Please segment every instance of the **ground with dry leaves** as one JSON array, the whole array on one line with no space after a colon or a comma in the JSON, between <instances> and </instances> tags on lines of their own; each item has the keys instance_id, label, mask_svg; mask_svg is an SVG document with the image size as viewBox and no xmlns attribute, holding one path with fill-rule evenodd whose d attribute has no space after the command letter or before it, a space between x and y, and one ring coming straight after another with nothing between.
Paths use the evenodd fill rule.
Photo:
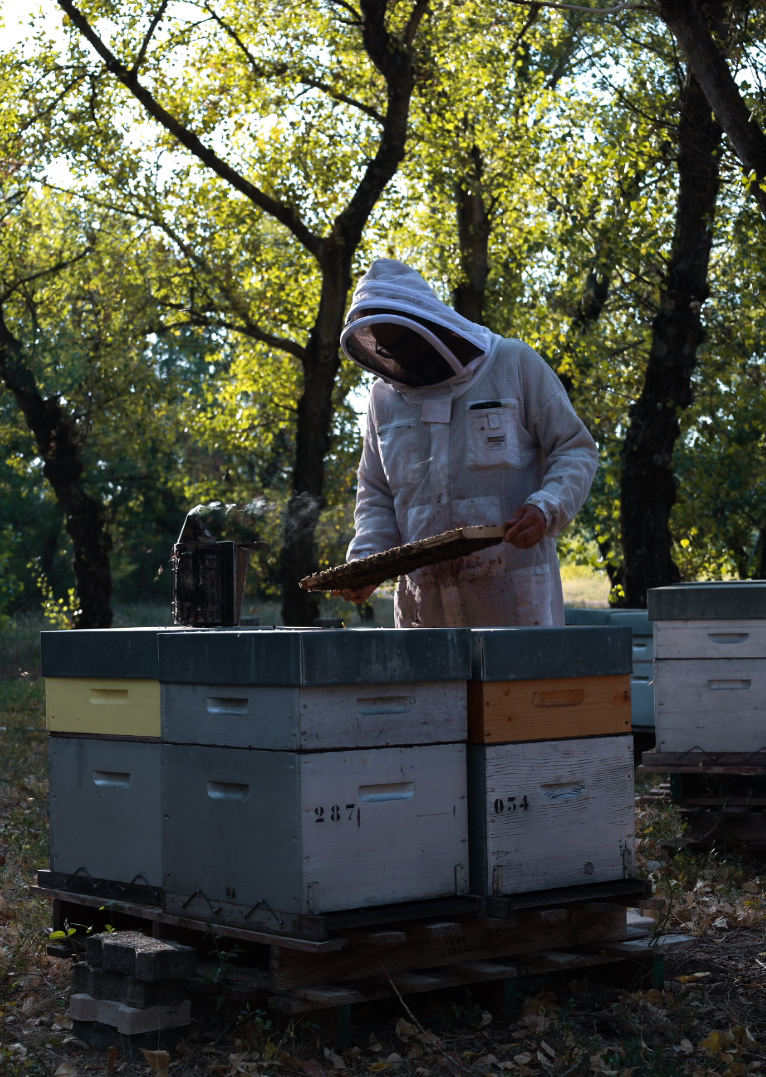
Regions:
<instances>
[{"instance_id":1,"label":"ground with dry leaves","mask_svg":"<svg viewBox=\"0 0 766 1077\"><path fill-rule=\"evenodd\" d=\"M623 968L520 984L517 1009L509 1021L495 987L460 989L355 1008L348 1049L339 1049L337 1018L332 1012L300 1022L264 1010L231 1008L218 997L198 1016L191 1034L171 1052L148 1051L132 1061L113 1051L95 1053L74 1039L66 1013L71 963L46 955L50 909L27 891L37 868L47 862L46 738L43 730L41 685L33 676L7 675L0 684L0 870L0 1077L91 1077L113 1074L123 1077L249 1077L253 1075L337 1077L384 1073L396 1077L489 1077L506 1073L512 1077L577 1077L607 1073L628 1077L737 1077L766 1070L766 866L731 856L678 854L670 857L665 845L680 834L678 816L666 802L644 796L637 799L640 865L666 903L655 912L659 930L685 931L696 937L693 947L667 959L665 990L649 989Z\"/></svg>"}]
</instances>

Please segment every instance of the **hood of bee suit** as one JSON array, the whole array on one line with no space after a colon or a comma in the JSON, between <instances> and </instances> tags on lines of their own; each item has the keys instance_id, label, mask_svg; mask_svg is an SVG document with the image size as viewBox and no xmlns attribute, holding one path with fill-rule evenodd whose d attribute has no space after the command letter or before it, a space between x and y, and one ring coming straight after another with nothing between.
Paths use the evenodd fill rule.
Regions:
<instances>
[{"instance_id":1,"label":"hood of bee suit","mask_svg":"<svg viewBox=\"0 0 766 1077\"><path fill-rule=\"evenodd\" d=\"M355 290L340 341L344 353L360 366L382 378L400 391L419 395L433 388L450 389L450 396L462 395L486 360L493 336L490 330L465 318L443 303L419 273L404 263L391 259L378 259L373 262ZM398 326L419 334L444 361L428 364L435 368L433 380L413 382L407 368L397 361L395 348L390 352L380 345L373 331L379 325ZM450 334L456 334L479 352L465 362L450 348ZM434 329L422 324L425 319Z\"/></svg>"}]
</instances>

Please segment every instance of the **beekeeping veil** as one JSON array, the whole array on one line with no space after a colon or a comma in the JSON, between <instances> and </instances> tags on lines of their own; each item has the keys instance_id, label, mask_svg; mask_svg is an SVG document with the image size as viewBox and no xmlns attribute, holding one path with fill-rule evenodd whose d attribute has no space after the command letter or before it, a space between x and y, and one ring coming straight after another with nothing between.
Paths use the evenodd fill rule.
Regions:
<instances>
[{"instance_id":1,"label":"beekeeping veil","mask_svg":"<svg viewBox=\"0 0 766 1077\"><path fill-rule=\"evenodd\" d=\"M433 290L416 270L394 259L379 259L374 261L356 288L340 342L344 353L359 365L399 388L435 386L466 386L485 358L493 335L489 330L463 317L440 301ZM413 362L397 347L387 348L377 327L402 327L402 337L415 332L431 349L419 349L429 354L426 373L414 371Z\"/></svg>"}]
</instances>

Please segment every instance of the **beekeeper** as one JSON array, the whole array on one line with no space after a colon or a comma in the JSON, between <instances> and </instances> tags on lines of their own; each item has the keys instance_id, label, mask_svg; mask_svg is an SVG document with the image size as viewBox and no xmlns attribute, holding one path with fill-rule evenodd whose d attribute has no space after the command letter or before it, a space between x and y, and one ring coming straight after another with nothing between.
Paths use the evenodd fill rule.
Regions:
<instances>
[{"instance_id":1,"label":"beekeeper","mask_svg":"<svg viewBox=\"0 0 766 1077\"><path fill-rule=\"evenodd\" d=\"M556 374L537 353L519 340L502 338L445 306L419 273L399 261L378 258L357 285L340 343L348 358L378 376L371 389L355 510L355 536L346 553L349 561L463 526L503 524L505 542L470 555L425 567L400 578L395 599L395 622L398 627L551 625L564 624L563 597L554 538L572 520L588 494L598 462L595 443L573 409ZM357 602L365 601L375 588L337 592Z\"/></svg>"}]
</instances>

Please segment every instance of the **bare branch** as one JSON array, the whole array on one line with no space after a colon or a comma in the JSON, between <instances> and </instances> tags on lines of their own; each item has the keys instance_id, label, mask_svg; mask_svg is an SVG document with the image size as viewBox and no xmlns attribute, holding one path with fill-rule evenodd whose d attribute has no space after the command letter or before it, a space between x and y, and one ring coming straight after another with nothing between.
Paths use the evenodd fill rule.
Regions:
<instances>
[{"instance_id":1,"label":"bare branch","mask_svg":"<svg viewBox=\"0 0 766 1077\"><path fill-rule=\"evenodd\" d=\"M361 14L349 3L344 0L330 0L334 5L347 11L352 17L354 26L361 26L362 22Z\"/></svg>"},{"instance_id":2,"label":"bare branch","mask_svg":"<svg viewBox=\"0 0 766 1077\"><path fill-rule=\"evenodd\" d=\"M403 35L403 42L408 48L414 40L423 17L427 11L429 6L429 0L418 0L412 11Z\"/></svg>"},{"instance_id":3,"label":"bare branch","mask_svg":"<svg viewBox=\"0 0 766 1077\"><path fill-rule=\"evenodd\" d=\"M214 11L210 3L206 2L204 6L213 19L234 42L238 49L242 52L257 78L262 78L271 75L284 75L289 73L291 67L286 63L269 65L268 69L254 57L237 32ZM297 81L302 84L320 90L336 101L347 104L369 116L377 122L383 124L384 118L378 110L336 90L326 83L298 70L296 74Z\"/></svg>"},{"instance_id":4,"label":"bare branch","mask_svg":"<svg viewBox=\"0 0 766 1077\"><path fill-rule=\"evenodd\" d=\"M167 130L186 148L205 165L261 209L289 229L292 233L309 252L317 256L321 246L321 239L307 227L292 208L267 194L248 180L225 161L211 148L203 143L197 135L166 110L146 87L141 84L135 74L119 61L71 0L57 0L59 5L105 63L107 70L123 84L143 106L147 113Z\"/></svg>"},{"instance_id":5,"label":"bare branch","mask_svg":"<svg viewBox=\"0 0 766 1077\"><path fill-rule=\"evenodd\" d=\"M135 61L131 69L131 73L136 76L144 60L152 37L156 28L161 20L168 5L169 0L163 0L151 22L140 48Z\"/></svg>"}]
</instances>

